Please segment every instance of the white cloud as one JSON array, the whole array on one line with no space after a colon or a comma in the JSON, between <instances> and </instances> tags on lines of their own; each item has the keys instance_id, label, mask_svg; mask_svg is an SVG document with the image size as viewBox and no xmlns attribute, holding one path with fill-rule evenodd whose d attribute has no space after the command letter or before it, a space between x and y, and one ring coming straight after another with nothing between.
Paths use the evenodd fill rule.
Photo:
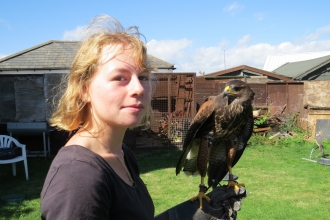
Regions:
<instances>
[{"instance_id":1,"label":"white cloud","mask_svg":"<svg viewBox=\"0 0 330 220\"><path fill-rule=\"evenodd\" d=\"M201 48L197 48L188 60L188 61L181 63L180 62L178 66L178 70L179 72L181 68L186 68L180 71L198 72L201 71L207 73L212 70L215 71L221 69L221 65L223 64L224 52L224 50L220 47L209 47L207 48L203 47Z\"/></svg>"},{"instance_id":2,"label":"white cloud","mask_svg":"<svg viewBox=\"0 0 330 220\"><path fill-rule=\"evenodd\" d=\"M10 27L9 23L2 19L0 19L0 24L2 24L8 28L10 31L11 29L11 25Z\"/></svg>"},{"instance_id":3,"label":"white cloud","mask_svg":"<svg viewBox=\"0 0 330 220\"><path fill-rule=\"evenodd\" d=\"M219 43L219 47L226 47L230 45L230 42L229 41L224 39L225 40L223 40Z\"/></svg>"},{"instance_id":4,"label":"white cloud","mask_svg":"<svg viewBox=\"0 0 330 220\"><path fill-rule=\"evenodd\" d=\"M187 53L187 49L189 49L189 47L193 42L187 39L181 39L179 40L160 40L162 41L152 40L147 43L148 53L159 58L171 63L176 64L178 59L179 60L184 59L184 57L190 56Z\"/></svg>"},{"instance_id":5,"label":"white cloud","mask_svg":"<svg viewBox=\"0 0 330 220\"><path fill-rule=\"evenodd\" d=\"M317 29L315 33L309 34L309 35L302 38L303 41L311 41L316 40L330 33L330 25L323 27Z\"/></svg>"},{"instance_id":6,"label":"white cloud","mask_svg":"<svg viewBox=\"0 0 330 220\"><path fill-rule=\"evenodd\" d=\"M247 44L250 40L250 35L246 35L242 38L240 40L239 38L238 45L243 45Z\"/></svg>"},{"instance_id":7,"label":"white cloud","mask_svg":"<svg viewBox=\"0 0 330 220\"><path fill-rule=\"evenodd\" d=\"M242 5L236 2L233 2L233 3L227 6L223 9L223 11L231 13L233 15L237 14L238 13L244 9L244 5Z\"/></svg>"},{"instance_id":8,"label":"white cloud","mask_svg":"<svg viewBox=\"0 0 330 220\"><path fill-rule=\"evenodd\" d=\"M175 64L176 72L196 72L197 74L201 71L206 73L206 74L242 65L246 65L262 69L266 61L268 55L312 52L325 51L330 51L330 39L314 41L288 42L283 42L277 45L273 45L266 43L249 44L250 40L250 35L245 35L235 43L231 43L226 40L222 40L217 46L211 47L206 47L194 48L193 41L188 39L159 41L153 40L148 43L148 52L153 55L168 62ZM318 29L312 36L319 36L328 31L327 27Z\"/></svg>"},{"instance_id":9,"label":"white cloud","mask_svg":"<svg viewBox=\"0 0 330 220\"><path fill-rule=\"evenodd\" d=\"M82 39L82 35L84 30L85 30L86 27L84 26L77 26L76 29L69 31L65 31L62 38L64 40L71 40L75 41L78 40L78 41Z\"/></svg>"},{"instance_id":10,"label":"white cloud","mask_svg":"<svg viewBox=\"0 0 330 220\"><path fill-rule=\"evenodd\" d=\"M260 21L264 19L265 15L265 13L258 12L258 13L253 14L253 17Z\"/></svg>"},{"instance_id":11,"label":"white cloud","mask_svg":"<svg viewBox=\"0 0 330 220\"><path fill-rule=\"evenodd\" d=\"M1 59L7 56L8 55L0 54L0 59Z\"/></svg>"},{"instance_id":12,"label":"white cloud","mask_svg":"<svg viewBox=\"0 0 330 220\"><path fill-rule=\"evenodd\" d=\"M318 40L330 33L330 25L318 29L313 33L302 37L296 42L285 42L275 45L264 43L251 44L250 42L251 36L248 34L244 36L236 42L231 42L225 39L220 42L216 46L195 48L194 41L189 39L167 40L154 40L154 39L147 43L148 53L175 65L176 69L175 72L195 72L198 74L199 71L205 72L206 74L242 65L248 65L253 67L262 69L268 55L312 52L325 51L330 51L330 38L322 40ZM62 39L69 40L81 40L82 32L86 27L80 26L74 30L65 32ZM237 2L227 9L230 10L235 10ZM0 58L6 56L0 54Z\"/></svg>"}]
</instances>

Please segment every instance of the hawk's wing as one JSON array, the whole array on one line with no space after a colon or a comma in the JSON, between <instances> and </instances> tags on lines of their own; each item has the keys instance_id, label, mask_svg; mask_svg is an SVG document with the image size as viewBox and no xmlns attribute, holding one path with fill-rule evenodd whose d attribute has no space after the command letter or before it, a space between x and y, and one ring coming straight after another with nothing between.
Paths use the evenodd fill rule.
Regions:
<instances>
[{"instance_id":1,"label":"hawk's wing","mask_svg":"<svg viewBox=\"0 0 330 220\"><path fill-rule=\"evenodd\" d=\"M227 159L231 160L232 168L237 163L244 151L246 147L248 141L252 134L253 130L253 124L254 126L252 111L250 116L250 111L248 111L247 120L246 124L241 128L241 132L236 135L234 135L227 139L218 139L212 143L210 154L209 164L208 171L208 185L213 187L213 188L217 186L219 182L223 179L228 172ZM229 156L226 149L230 148L235 148L236 150L234 158L226 158Z\"/></svg>"},{"instance_id":2,"label":"hawk's wing","mask_svg":"<svg viewBox=\"0 0 330 220\"><path fill-rule=\"evenodd\" d=\"M247 143L251 136L253 132L254 122L253 115L250 116L241 134L239 135L238 136L238 144L236 153L232 163L232 167L237 163L244 151L246 147Z\"/></svg>"},{"instance_id":3,"label":"hawk's wing","mask_svg":"<svg viewBox=\"0 0 330 220\"><path fill-rule=\"evenodd\" d=\"M228 140L224 139L220 139L220 140L216 142L212 142L210 153L209 164L207 173L208 177L208 185L213 187L217 185L223 178L227 173L228 169L226 161L227 155L227 146L230 144Z\"/></svg>"},{"instance_id":4,"label":"hawk's wing","mask_svg":"<svg viewBox=\"0 0 330 220\"><path fill-rule=\"evenodd\" d=\"M180 172L183 166L187 156L193 145L193 141L195 138L199 138L203 136L203 135L207 135L212 129L214 126L213 113L214 115L215 104L217 97L218 96L209 96L201 106L193 120L189 128L185 138L183 147L183 151L178 161L176 168L176 174L178 175Z\"/></svg>"}]
</instances>

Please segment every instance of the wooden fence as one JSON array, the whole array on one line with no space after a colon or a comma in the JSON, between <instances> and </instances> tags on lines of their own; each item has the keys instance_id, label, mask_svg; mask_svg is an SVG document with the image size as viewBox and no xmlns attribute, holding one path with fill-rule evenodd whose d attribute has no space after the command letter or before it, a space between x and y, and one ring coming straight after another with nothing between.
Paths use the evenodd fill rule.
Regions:
<instances>
[{"instance_id":1,"label":"wooden fence","mask_svg":"<svg viewBox=\"0 0 330 220\"><path fill-rule=\"evenodd\" d=\"M152 106L154 110L155 117L150 130L146 131L138 130L134 132L129 132L125 139L133 148L177 147L181 148L186 133L190 123L199 107L203 102L206 97L219 94L223 91L225 83L232 79L209 79L202 77L196 77L195 73L157 73L156 76L158 78L156 90L152 99ZM317 119L330 119L330 81L279 82L271 82L263 83L257 80L241 78L248 83L255 93L254 106L256 108L269 110L274 114L295 112L299 111L299 122L303 128L311 130L314 138L314 129ZM2 133L6 133L6 122L29 122L48 121L53 110L51 101L56 93L54 89L59 84L62 74L45 74L41 75L8 75L0 77L0 129Z\"/></svg>"},{"instance_id":2,"label":"wooden fence","mask_svg":"<svg viewBox=\"0 0 330 220\"><path fill-rule=\"evenodd\" d=\"M330 119L330 81L326 81L278 82L256 83L251 79L247 81L246 79L242 78L241 80L245 80L255 93L254 103L253 104L255 109L260 109L269 110L271 114L277 115L282 114L286 115L295 113L299 113L297 120L300 127L309 132L313 139L315 135L315 128L317 119ZM225 83L233 79L209 79L202 77L197 77L196 80L196 94L195 92L196 105L199 106L207 96L219 94L222 92Z\"/></svg>"},{"instance_id":3,"label":"wooden fence","mask_svg":"<svg viewBox=\"0 0 330 220\"><path fill-rule=\"evenodd\" d=\"M164 74L156 75L158 79L157 89L153 97L153 106L155 113L155 119L152 125L152 134L146 134L142 132L138 132L138 136L136 144L136 148L153 148L174 146L180 148L182 147L184 137L190 123L199 107L204 101L206 97L220 94L223 91L225 83L233 79L210 79L202 77L196 77L190 74L175 74ZM253 103L254 109L261 109L265 112L269 111L273 115L285 115L294 112L299 112L298 121L303 128L307 129L309 125L308 123L309 109L304 107L304 82L279 82L257 83L250 79L247 83L255 93L255 98ZM150 138L145 138L147 136Z\"/></svg>"}]
</instances>

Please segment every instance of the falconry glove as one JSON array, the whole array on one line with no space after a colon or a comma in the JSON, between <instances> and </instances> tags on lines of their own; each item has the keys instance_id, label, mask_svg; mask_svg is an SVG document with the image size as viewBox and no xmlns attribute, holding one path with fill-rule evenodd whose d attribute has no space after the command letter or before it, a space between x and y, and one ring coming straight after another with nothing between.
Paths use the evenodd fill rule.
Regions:
<instances>
[{"instance_id":1,"label":"falconry glove","mask_svg":"<svg viewBox=\"0 0 330 220\"><path fill-rule=\"evenodd\" d=\"M206 194L211 198L210 204L203 199L203 207L201 210L199 207L199 201L195 201L193 202L189 200L182 203L173 207L156 217L155 219L160 220L215 220L219 219L224 220L237 220L237 212L241 209L242 203L242 199L247 196L246 188L240 186L238 190L236 190L232 187L223 186L219 186L214 189L210 193Z\"/></svg>"}]
</instances>

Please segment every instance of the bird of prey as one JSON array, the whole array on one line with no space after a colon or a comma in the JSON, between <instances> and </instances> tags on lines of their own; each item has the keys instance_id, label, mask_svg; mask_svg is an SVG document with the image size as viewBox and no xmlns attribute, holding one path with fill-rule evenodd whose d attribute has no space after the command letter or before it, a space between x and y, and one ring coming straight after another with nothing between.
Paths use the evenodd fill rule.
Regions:
<instances>
[{"instance_id":1,"label":"bird of prey","mask_svg":"<svg viewBox=\"0 0 330 220\"><path fill-rule=\"evenodd\" d=\"M233 80L226 83L224 91L220 94L216 96L211 96L207 98L201 106L193 120L188 130L183 147L183 151L178 161L176 168L176 176L182 171L187 175L201 175L200 191L197 196L190 200L199 200L200 204L200 208L202 208L202 198L206 199L209 203L210 199L205 194L209 187L215 188L218 184L225 176L229 171L229 176L228 187L238 187L238 183L233 178L232 167L237 163L241 156L253 131L253 113L252 102L254 98L254 93L248 85L242 81L238 80ZM208 176L208 188L203 182L207 172Z\"/></svg>"}]
</instances>

